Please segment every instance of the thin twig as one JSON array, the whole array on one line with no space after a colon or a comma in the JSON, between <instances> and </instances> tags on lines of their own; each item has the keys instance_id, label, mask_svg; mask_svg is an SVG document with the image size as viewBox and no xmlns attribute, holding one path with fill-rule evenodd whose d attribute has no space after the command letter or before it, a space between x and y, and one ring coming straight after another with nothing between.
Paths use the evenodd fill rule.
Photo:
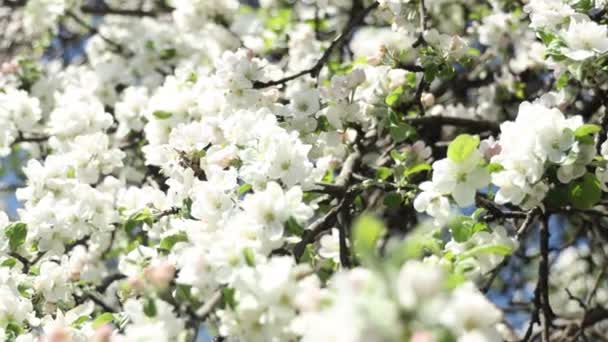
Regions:
<instances>
[{"instance_id":1,"label":"thin twig","mask_svg":"<svg viewBox=\"0 0 608 342\"><path fill-rule=\"evenodd\" d=\"M542 338L543 342L550 342L550 327L553 316L549 301L549 262L549 236L550 236L548 220L548 215L545 216L541 222L540 229L540 240L541 260L540 260L538 273L539 277L538 286L540 297L540 302L542 314Z\"/></svg>"},{"instance_id":2,"label":"thin twig","mask_svg":"<svg viewBox=\"0 0 608 342\"><path fill-rule=\"evenodd\" d=\"M93 34L96 34L103 40L114 48L115 52L120 53L123 51L123 47L119 44L101 34L97 28L89 24L81 18L76 15L72 10L66 11L66 15L71 18L75 21L80 25L88 30Z\"/></svg>"},{"instance_id":3,"label":"thin twig","mask_svg":"<svg viewBox=\"0 0 608 342\"><path fill-rule=\"evenodd\" d=\"M411 125L438 126L447 126L464 127L471 130L482 131L488 131L496 133L500 131L500 124L495 121L476 119L469 119L457 117L439 116L425 116L421 117L405 117L404 121Z\"/></svg>"},{"instance_id":4,"label":"thin twig","mask_svg":"<svg viewBox=\"0 0 608 342\"><path fill-rule=\"evenodd\" d=\"M154 11L147 11L139 9L123 9L104 7L98 7L83 5L80 9L83 13L101 16L110 15L130 16L139 17L154 17L158 15L158 13Z\"/></svg>"},{"instance_id":5,"label":"thin twig","mask_svg":"<svg viewBox=\"0 0 608 342\"><path fill-rule=\"evenodd\" d=\"M204 321L211 313L220 302L222 298L222 290L218 288L204 304L201 308L200 311L199 317L201 321Z\"/></svg>"},{"instance_id":6,"label":"thin twig","mask_svg":"<svg viewBox=\"0 0 608 342\"><path fill-rule=\"evenodd\" d=\"M525 219L516 233L515 239L520 242L532 225L540 209L539 208L535 208L527 212ZM486 283L482 288L482 292L487 292L491 287L494 281L500 272L500 270L506 266L509 263L511 256L506 256L499 265L489 272L489 277Z\"/></svg>"},{"instance_id":7,"label":"thin twig","mask_svg":"<svg viewBox=\"0 0 608 342\"><path fill-rule=\"evenodd\" d=\"M346 38L361 24L368 14L378 7L379 3L376 1L366 8L351 20L340 36L337 37L324 52L320 59L310 68L301 71L293 75L288 76L281 79L265 82L255 81L253 87L256 89L260 89L283 84L308 74L313 77L317 77L329 59L334 49L341 47Z\"/></svg>"}]
</instances>

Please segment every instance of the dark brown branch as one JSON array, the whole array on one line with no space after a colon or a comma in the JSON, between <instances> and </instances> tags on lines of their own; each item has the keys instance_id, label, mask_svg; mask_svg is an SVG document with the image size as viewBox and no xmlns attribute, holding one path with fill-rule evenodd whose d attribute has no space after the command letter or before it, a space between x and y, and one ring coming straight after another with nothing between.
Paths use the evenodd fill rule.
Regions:
<instances>
[{"instance_id":1,"label":"dark brown branch","mask_svg":"<svg viewBox=\"0 0 608 342\"><path fill-rule=\"evenodd\" d=\"M27 1L25 0L3 0L1 4L3 6L11 8L16 8L25 6Z\"/></svg>"},{"instance_id":2,"label":"dark brown branch","mask_svg":"<svg viewBox=\"0 0 608 342\"><path fill-rule=\"evenodd\" d=\"M220 302L222 298L222 290L218 288L204 304L200 310L200 314L198 315L200 320L200 321L204 321L213 311Z\"/></svg>"},{"instance_id":3,"label":"dark brown branch","mask_svg":"<svg viewBox=\"0 0 608 342\"><path fill-rule=\"evenodd\" d=\"M104 293L110 285L116 281L121 280L126 278L126 276L120 273L116 273L108 276L103 279L102 278L101 284L96 287L95 290L100 293Z\"/></svg>"},{"instance_id":4,"label":"dark brown branch","mask_svg":"<svg viewBox=\"0 0 608 342\"><path fill-rule=\"evenodd\" d=\"M253 86L255 90L283 84L308 74L313 77L317 77L329 59L332 53L336 48L340 48L348 36L361 24L368 14L378 7L379 3L376 1L366 8L351 20L340 36L337 37L324 52L320 59L316 62L314 66L294 74L281 79L267 82L262 82L256 81Z\"/></svg>"},{"instance_id":5,"label":"dark brown branch","mask_svg":"<svg viewBox=\"0 0 608 342\"><path fill-rule=\"evenodd\" d=\"M542 333L541 333L543 342L550 342L550 327L553 317L553 313L549 301L549 236L550 236L548 220L548 215L545 215L540 226L540 243L541 259L539 264L538 277L539 275L538 286L538 292L535 296L540 296L540 309L542 312Z\"/></svg>"},{"instance_id":6,"label":"dark brown branch","mask_svg":"<svg viewBox=\"0 0 608 342\"><path fill-rule=\"evenodd\" d=\"M108 312L115 313L120 311L106 303L102 300L91 293L85 293L83 297L76 297L77 302L83 303L85 301L84 300L88 299L92 301L99 306L105 311Z\"/></svg>"},{"instance_id":7,"label":"dark brown branch","mask_svg":"<svg viewBox=\"0 0 608 342\"><path fill-rule=\"evenodd\" d=\"M528 231L534 222L540 209L536 208L527 212L525 219L516 233L515 238L517 241L521 241ZM498 275L501 269L505 267L509 263L511 256L506 256L497 267L490 271L488 280L482 288L482 292L487 292L490 288Z\"/></svg>"},{"instance_id":8,"label":"dark brown branch","mask_svg":"<svg viewBox=\"0 0 608 342\"><path fill-rule=\"evenodd\" d=\"M416 48L426 43L423 36L427 28L427 24L428 16L426 7L425 2L424 0L420 0L419 7L420 25L420 29L421 31L417 39L413 44L411 47Z\"/></svg>"},{"instance_id":9,"label":"dark brown branch","mask_svg":"<svg viewBox=\"0 0 608 342\"><path fill-rule=\"evenodd\" d=\"M80 25L88 30L92 34L96 34L103 40L114 48L115 52L120 53L123 51L123 47L119 44L101 34L97 28L89 24L81 18L76 15L72 10L66 11L66 15L71 18L75 21Z\"/></svg>"},{"instance_id":10,"label":"dark brown branch","mask_svg":"<svg viewBox=\"0 0 608 342\"><path fill-rule=\"evenodd\" d=\"M349 206L349 201L354 198L353 193L355 189L347 190L347 187L351 181L352 176L362 157L362 153L356 148L355 151L349 155L345 161L339 174L336 179L336 183L330 186L332 192L339 200L338 204L330 209L325 215L315 221L307 227L306 232L301 241L296 244L293 251L295 259L299 260L308 244L314 242L318 235L334 226L337 222L338 214L345 208ZM344 231L341 234L341 241L345 236ZM345 244L343 240L340 245Z\"/></svg>"},{"instance_id":11,"label":"dark brown branch","mask_svg":"<svg viewBox=\"0 0 608 342\"><path fill-rule=\"evenodd\" d=\"M49 137L47 136L36 136L26 137L24 136L20 133L19 135L11 145L11 147L12 147L20 143L29 142L36 143L40 143L48 141Z\"/></svg>"},{"instance_id":12,"label":"dark brown branch","mask_svg":"<svg viewBox=\"0 0 608 342\"><path fill-rule=\"evenodd\" d=\"M498 122L478 119L469 119L456 117L436 116L425 116L423 117L405 117L404 121L411 125L445 126L453 126L466 128L477 131L489 131L495 133L500 132L500 126Z\"/></svg>"},{"instance_id":13,"label":"dark brown branch","mask_svg":"<svg viewBox=\"0 0 608 342\"><path fill-rule=\"evenodd\" d=\"M99 7L83 5L80 9L83 13L101 16L110 15L130 16L139 17L155 17L159 14L154 11L147 11L139 9L123 9L104 7Z\"/></svg>"},{"instance_id":14,"label":"dark brown branch","mask_svg":"<svg viewBox=\"0 0 608 342\"><path fill-rule=\"evenodd\" d=\"M294 257L299 260L308 244L314 242L316 237L324 231L328 230L336 223L337 219L337 215L341 209L344 204L344 200L341 200L339 204L331 208L326 214L315 221L306 229L306 232L301 241L296 244L294 248Z\"/></svg>"}]
</instances>

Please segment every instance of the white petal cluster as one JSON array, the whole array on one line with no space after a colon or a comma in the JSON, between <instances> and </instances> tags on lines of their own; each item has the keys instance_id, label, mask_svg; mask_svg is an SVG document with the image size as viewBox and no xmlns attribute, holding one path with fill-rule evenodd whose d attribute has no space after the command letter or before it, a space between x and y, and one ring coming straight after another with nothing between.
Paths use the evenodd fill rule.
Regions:
<instances>
[{"instance_id":1,"label":"white petal cluster","mask_svg":"<svg viewBox=\"0 0 608 342\"><path fill-rule=\"evenodd\" d=\"M604 25L601 25L589 20L571 20L569 27L562 33L567 47L564 52L565 55L571 59L577 61L581 61L599 54L602 54L608 51L608 26Z\"/></svg>"},{"instance_id":2,"label":"white petal cluster","mask_svg":"<svg viewBox=\"0 0 608 342\"><path fill-rule=\"evenodd\" d=\"M236 302L236 307L218 311L218 315L220 319L220 335L227 336L245 338L251 341L281 341L293 339L296 335L291 326L292 320L298 315L293 300L300 290L298 282L298 269L290 257L276 257L253 267L244 267L238 273L234 282L234 298Z\"/></svg>"},{"instance_id":3,"label":"white petal cluster","mask_svg":"<svg viewBox=\"0 0 608 342\"><path fill-rule=\"evenodd\" d=\"M550 108L540 102L531 103L525 102L520 105L518 115L515 121L504 122L501 126L501 136L498 142L501 147L501 152L492 158L493 162L500 163L505 169L492 174L492 183L499 188L495 198L498 203L511 203L529 208L537 205L541 202L550 187L543 178L548 165L559 165L558 177L562 183L567 183L571 180L582 176L586 170L585 166L593 159L594 152L575 139L574 131L583 124L581 116L575 116L567 119L558 108Z\"/></svg>"},{"instance_id":4,"label":"white petal cluster","mask_svg":"<svg viewBox=\"0 0 608 342\"><path fill-rule=\"evenodd\" d=\"M601 190L608 191L608 142L597 123L602 121L608 30L601 10L607 1L534 0L521 3L443 0L368 0L250 1L226 0L106 0L103 5L77 0L10 1L18 25L2 26L1 50L7 38L23 33L27 44L16 45L16 57L0 66L0 191L10 193L15 179L17 210L0 211L0 340L21 342L118 341L178 341L201 338L203 331L233 341L474 341L498 341L502 312L471 282L485 280L522 243L509 228L528 215L565 216L587 207L573 224L599 212ZM551 289L568 287L583 299L589 292L600 257L586 235L556 257L551 244ZM559 318L586 314L565 294L551 293L551 302ZM387 222L360 229L353 217L372 211ZM466 142L444 154L444 142L463 136ZM569 203L552 206L553 193L566 190ZM594 304L606 306L608 293L599 287ZM433 225L418 224L420 213L431 217ZM71 39L78 41L78 52L68 51Z\"/></svg>"},{"instance_id":5,"label":"white petal cluster","mask_svg":"<svg viewBox=\"0 0 608 342\"><path fill-rule=\"evenodd\" d=\"M42 117L42 112L40 106L40 101L34 97L30 97L26 91L10 88L0 91L0 126L3 128L0 131L0 156L5 156L9 154L11 149L11 145L20 135L32 133L39 129L38 124Z\"/></svg>"},{"instance_id":6,"label":"white petal cluster","mask_svg":"<svg viewBox=\"0 0 608 342\"><path fill-rule=\"evenodd\" d=\"M296 325L303 333L302 341L336 340L345 341L366 341L371 335L379 341L389 341L400 338L404 332L396 328L399 324L399 312L404 309L410 321L420 332L410 332L411 336L422 335L426 327L443 326L448 329L458 341L490 341L499 340L500 336L496 328L502 317L501 311L488 301L472 283L466 283L447 293L442 288L446 276L442 267L431 262L407 261L401 268L397 276L389 281L394 281L394 289L390 288L379 276L364 269L358 268L337 274L329 289L313 291L308 288L309 301ZM397 295L398 302L391 300L391 295Z\"/></svg>"}]
</instances>

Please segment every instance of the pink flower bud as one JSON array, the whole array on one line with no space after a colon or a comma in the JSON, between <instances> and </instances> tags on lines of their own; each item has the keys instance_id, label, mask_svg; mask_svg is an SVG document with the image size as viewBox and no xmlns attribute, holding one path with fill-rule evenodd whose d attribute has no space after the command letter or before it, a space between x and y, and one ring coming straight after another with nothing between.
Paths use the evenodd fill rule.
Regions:
<instances>
[{"instance_id":1,"label":"pink flower bud","mask_svg":"<svg viewBox=\"0 0 608 342\"><path fill-rule=\"evenodd\" d=\"M488 139L486 139L480 142L480 151L483 155L485 159L489 161L493 156L497 155L501 152L502 148L500 144L492 138Z\"/></svg>"},{"instance_id":2,"label":"pink flower bud","mask_svg":"<svg viewBox=\"0 0 608 342\"><path fill-rule=\"evenodd\" d=\"M136 291L139 291L143 289L144 285L143 281L142 280L139 276L132 276L128 278L127 282L130 288Z\"/></svg>"},{"instance_id":3,"label":"pink flower bud","mask_svg":"<svg viewBox=\"0 0 608 342\"><path fill-rule=\"evenodd\" d=\"M18 70L18 64L14 62L4 62L0 67L0 72L6 74L16 73Z\"/></svg>"},{"instance_id":4,"label":"pink flower bud","mask_svg":"<svg viewBox=\"0 0 608 342\"><path fill-rule=\"evenodd\" d=\"M46 335L46 339L45 342L71 342L72 340L70 332L64 327L60 325L57 325L52 327L51 331Z\"/></svg>"},{"instance_id":5,"label":"pink flower bud","mask_svg":"<svg viewBox=\"0 0 608 342\"><path fill-rule=\"evenodd\" d=\"M432 333L428 331L420 330L422 331L416 331L412 336L410 340L410 342L432 342L434 341Z\"/></svg>"},{"instance_id":6,"label":"pink flower bud","mask_svg":"<svg viewBox=\"0 0 608 342\"><path fill-rule=\"evenodd\" d=\"M94 337L94 342L109 342L111 341L112 331L113 333L112 327L108 324L104 324L96 329Z\"/></svg>"},{"instance_id":7,"label":"pink flower bud","mask_svg":"<svg viewBox=\"0 0 608 342\"><path fill-rule=\"evenodd\" d=\"M431 93L424 93L421 95L421 99L420 99L423 106L427 108L433 106L435 103L435 98L433 94Z\"/></svg>"},{"instance_id":8,"label":"pink flower bud","mask_svg":"<svg viewBox=\"0 0 608 342\"><path fill-rule=\"evenodd\" d=\"M246 51L246 57L248 60L252 60L254 57L254 52L252 50L248 49L244 50Z\"/></svg>"},{"instance_id":9,"label":"pink flower bud","mask_svg":"<svg viewBox=\"0 0 608 342\"><path fill-rule=\"evenodd\" d=\"M176 270L174 265L167 261L162 261L161 263L154 265L147 266L144 270L144 275L147 281L148 281L154 286L158 288L166 288L169 284L174 278Z\"/></svg>"}]
</instances>

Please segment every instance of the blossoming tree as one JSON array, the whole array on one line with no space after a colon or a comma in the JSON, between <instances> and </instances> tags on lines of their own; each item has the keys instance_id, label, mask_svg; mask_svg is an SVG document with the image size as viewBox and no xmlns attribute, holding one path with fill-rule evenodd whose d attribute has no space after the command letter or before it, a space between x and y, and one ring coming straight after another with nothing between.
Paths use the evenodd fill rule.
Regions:
<instances>
[{"instance_id":1,"label":"blossoming tree","mask_svg":"<svg viewBox=\"0 0 608 342\"><path fill-rule=\"evenodd\" d=\"M247 0L0 0L2 63L0 77L0 190L19 207L0 211L0 341L16 341L282 341L601 341L608 335L608 138L608 3L604 0Z\"/></svg>"}]
</instances>

